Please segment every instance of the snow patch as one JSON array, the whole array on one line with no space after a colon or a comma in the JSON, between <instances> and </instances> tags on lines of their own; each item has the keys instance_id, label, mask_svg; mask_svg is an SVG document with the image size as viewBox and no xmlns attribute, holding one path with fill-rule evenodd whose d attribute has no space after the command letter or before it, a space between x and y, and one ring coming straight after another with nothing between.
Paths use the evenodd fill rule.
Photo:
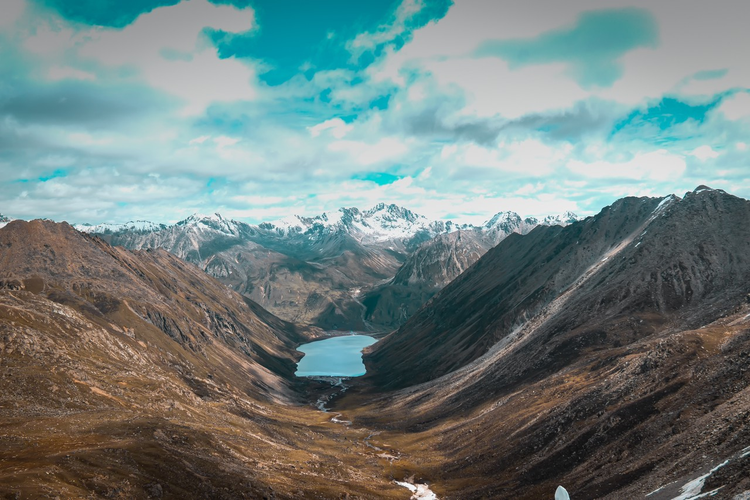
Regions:
<instances>
[{"instance_id":1,"label":"snow patch","mask_svg":"<svg viewBox=\"0 0 750 500\"><path fill-rule=\"evenodd\" d=\"M656 214L662 211L669 205L678 198L676 196L672 194L664 198L655 209L653 213Z\"/></svg>"},{"instance_id":2,"label":"snow patch","mask_svg":"<svg viewBox=\"0 0 750 500\"><path fill-rule=\"evenodd\" d=\"M664 489L664 488L669 485L664 485L651 492L646 495L646 497L650 496Z\"/></svg>"},{"instance_id":3,"label":"snow patch","mask_svg":"<svg viewBox=\"0 0 750 500\"><path fill-rule=\"evenodd\" d=\"M709 477L715 472L725 466L731 460L727 460L714 468L704 475L697 478L685 484L680 491L680 495L671 500L695 500L700 498L704 498L708 496L712 496L716 494L720 488L706 493L701 494L705 481Z\"/></svg>"},{"instance_id":4,"label":"snow patch","mask_svg":"<svg viewBox=\"0 0 750 500\"><path fill-rule=\"evenodd\" d=\"M430 489L427 485L417 483L416 485L412 482L408 482L406 481L394 481L398 485L408 489L412 492L411 500L438 500L438 497Z\"/></svg>"}]
</instances>

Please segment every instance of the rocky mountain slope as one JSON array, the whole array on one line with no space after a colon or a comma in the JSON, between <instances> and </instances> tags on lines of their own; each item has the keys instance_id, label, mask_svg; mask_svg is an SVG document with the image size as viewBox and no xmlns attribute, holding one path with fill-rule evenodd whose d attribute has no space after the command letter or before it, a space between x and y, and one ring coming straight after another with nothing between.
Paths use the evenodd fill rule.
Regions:
<instances>
[{"instance_id":1,"label":"rocky mountain slope","mask_svg":"<svg viewBox=\"0 0 750 500\"><path fill-rule=\"evenodd\" d=\"M497 214L481 226L466 226L454 232L440 235L424 243L410 255L392 279L368 292L362 301L365 307L365 318L368 322L392 329L399 327L435 294L466 270L486 252L512 234L527 234L538 226L566 226L578 220L577 216L570 212L555 216L548 216L541 220L531 217L523 219L515 212L502 212Z\"/></svg>"},{"instance_id":2,"label":"rocky mountain slope","mask_svg":"<svg viewBox=\"0 0 750 500\"><path fill-rule=\"evenodd\" d=\"M359 297L361 290L392 276L410 250L423 241L446 229L444 224L431 222L397 206L379 205L364 213L356 209L342 209L336 213L254 226L226 219L220 216L193 216L172 226L131 229L127 227L123 229L98 233L110 243L132 249L163 248L183 259L201 267L213 276L277 314L289 320L313 324L330 329L365 329ZM97 232L96 226L78 226L81 230Z\"/></svg>"},{"instance_id":3,"label":"rocky mountain slope","mask_svg":"<svg viewBox=\"0 0 750 500\"><path fill-rule=\"evenodd\" d=\"M409 498L411 489L434 492L440 499L551 498L560 484L576 499L742 499L750 495L750 206L750 201L702 186L681 198L624 198L585 220L565 226L538 226L525 235L510 234L428 301L404 326L375 345L367 357L368 377L346 382L331 414L316 410L338 386L293 379L294 346L322 332L286 323L192 265L163 250L128 251L51 221L10 222L0 234L0 498ZM448 275L464 266L459 241L474 233L465 229L439 237L446 251L433 258L427 244L418 265L403 267L397 282L408 284ZM453 270L436 263L447 255L455 258Z\"/></svg>"},{"instance_id":4,"label":"rocky mountain slope","mask_svg":"<svg viewBox=\"0 0 750 500\"><path fill-rule=\"evenodd\" d=\"M436 293L476 262L490 247L489 238L485 238L483 234L475 230L458 230L454 232L440 235L424 243L408 257L391 280L367 293L362 301L365 308L365 319L370 323L394 328L402 324Z\"/></svg>"},{"instance_id":5,"label":"rocky mountain slope","mask_svg":"<svg viewBox=\"0 0 750 500\"><path fill-rule=\"evenodd\" d=\"M364 498L407 498L407 492L386 475L380 461L363 443L364 431L329 422L329 416L308 405L292 372L300 354L293 347L321 332L304 330L272 316L256 304L164 250L130 252L77 232L65 223L13 221L0 230L0 498L234 499L239 498L337 498L348 495Z\"/></svg>"},{"instance_id":6,"label":"rocky mountain slope","mask_svg":"<svg viewBox=\"0 0 750 500\"><path fill-rule=\"evenodd\" d=\"M440 292L400 329L377 343L367 357L370 385L405 388L369 401L353 392L342 404L360 425L389 425L383 441L407 432L431 457L422 473L442 486L446 498L546 498L562 483L574 498L646 498L674 498L692 489L694 495L714 491L715 498L733 498L750 490L750 425L750 258L750 202L703 186L681 198L624 198L594 216L565 227L538 227L525 236L511 235Z\"/></svg>"},{"instance_id":7,"label":"rocky mountain slope","mask_svg":"<svg viewBox=\"0 0 750 500\"><path fill-rule=\"evenodd\" d=\"M430 278L424 283L411 281L406 288L402 283L388 282L399 272L400 266L413 267L415 262L425 262L417 255L411 263L405 262L420 246L438 236L462 230L466 236L452 243L452 248L467 243L467 248L457 251L474 262L479 247L489 248L511 233L526 233L538 224L566 224L576 216L570 213L541 220L530 218L523 219L513 212L500 213L481 226L459 226L449 221L432 221L401 207L381 203L369 210L346 208L312 217L293 216L280 221L254 226L224 218L218 214L211 216L194 215L172 226L137 221L121 225L75 226L81 231L97 234L110 243L131 249L162 248L199 267L286 320L311 324L328 329L359 330L387 330L398 325L455 275L455 265L446 276ZM391 308L395 296L405 300L404 309ZM423 249L422 255L429 253L436 260L438 251ZM436 240L434 249L442 244Z\"/></svg>"}]
</instances>

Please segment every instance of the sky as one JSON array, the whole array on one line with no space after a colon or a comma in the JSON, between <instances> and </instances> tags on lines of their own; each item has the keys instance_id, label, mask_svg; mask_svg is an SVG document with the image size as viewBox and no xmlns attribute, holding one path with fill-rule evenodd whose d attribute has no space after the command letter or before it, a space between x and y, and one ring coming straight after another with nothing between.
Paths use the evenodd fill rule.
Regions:
<instances>
[{"instance_id":1,"label":"sky","mask_svg":"<svg viewBox=\"0 0 750 500\"><path fill-rule=\"evenodd\" d=\"M380 202L395 203L432 218L477 223L504 209L535 217L570 210L582 215L592 214L621 197L681 195L702 183L750 199L750 29L750 3L745 0L571 0L565 1L437 0L0 0L0 213L17 219L47 218L78 223L124 222L138 219L170 223L196 213L215 213L252 223L355 206L366 209Z\"/></svg>"}]
</instances>

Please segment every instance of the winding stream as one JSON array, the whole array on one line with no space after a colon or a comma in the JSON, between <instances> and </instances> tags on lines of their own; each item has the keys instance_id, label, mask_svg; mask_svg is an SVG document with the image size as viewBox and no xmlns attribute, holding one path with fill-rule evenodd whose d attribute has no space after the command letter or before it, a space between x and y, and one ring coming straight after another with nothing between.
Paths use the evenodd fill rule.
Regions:
<instances>
[{"instance_id":1,"label":"winding stream","mask_svg":"<svg viewBox=\"0 0 750 500\"><path fill-rule=\"evenodd\" d=\"M345 419L342 413L336 412L331 412L327 405L334 398L344 393L348 387L346 383L350 378L364 375L366 370L362 360L362 349L374 343L376 339L363 335L349 335L321 340L302 345L296 349L306 354L298 364L297 377L307 377L318 381L329 383L335 391L321 395L314 404L317 409L332 415L329 421L349 427L353 422ZM414 482L414 478L410 477L400 481L393 481L400 486L409 489L412 493L411 500L437 500L437 496L431 491L428 485ZM360 429L370 433L362 441L365 446L377 454L377 456L392 462L401 458L401 453L396 450L386 450L371 443L372 438L381 433L367 429Z\"/></svg>"}]
</instances>

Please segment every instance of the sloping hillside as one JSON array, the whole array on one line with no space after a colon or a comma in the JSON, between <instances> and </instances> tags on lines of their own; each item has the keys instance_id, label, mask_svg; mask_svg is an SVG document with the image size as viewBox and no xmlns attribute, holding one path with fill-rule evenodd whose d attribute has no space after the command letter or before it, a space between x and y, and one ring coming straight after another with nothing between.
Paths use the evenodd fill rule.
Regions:
<instances>
[{"instance_id":1,"label":"sloping hillside","mask_svg":"<svg viewBox=\"0 0 750 500\"><path fill-rule=\"evenodd\" d=\"M308 405L292 375L299 355L294 346L320 333L315 330L303 330L275 317L195 267L162 250L131 252L77 232L66 224L13 221L0 230L0 492L1 498L107 498L130 499L162 498L201 499L337 497L351 493L364 498L405 498L404 490L385 476L379 462L367 454L365 446L345 448L341 443L361 441L367 434L328 421L330 417Z\"/></svg>"},{"instance_id":2,"label":"sloping hillside","mask_svg":"<svg viewBox=\"0 0 750 500\"><path fill-rule=\"evenodd\" d=\"M676 498L683 485L710 472L696 492L721 489L716 498L730 498L749 489L750 409L750 224L750 202L719 191L701 187L683 197L622 199L596 216L564 228L537 228L527 236L509 237L420 310L403 328L376 344L368 359L371 385L406 388L369 400L361 394L351 393L341 406L359 424L388 428L382 440L397 441L405 431L425 454L423 474L442 486L448 498L545 498L561 483L577 498L638 498L663 487L653 498Z\"/></svg>"}]
</instances>

